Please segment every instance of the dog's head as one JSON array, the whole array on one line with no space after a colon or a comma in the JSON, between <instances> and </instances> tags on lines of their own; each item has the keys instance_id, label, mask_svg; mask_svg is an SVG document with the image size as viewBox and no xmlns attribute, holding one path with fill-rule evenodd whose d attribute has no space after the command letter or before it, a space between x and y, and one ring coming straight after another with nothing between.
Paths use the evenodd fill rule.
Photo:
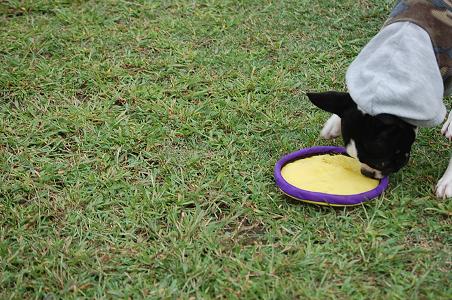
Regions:
<instances>
[{"instance_id":1,"label":"dog's head","mask_svg":"<svg viewBox=\"0 0 452 300\"><path fill-rule=\"evenodd\" d=\"M415 127L409 124L396 116L388 114L383 114L372 116L360 110L352 99L348 93L330 92L324 93L308 93L307 95L312 103L323 110L336 114L341 118L342 134L345 146L349 155L358 159L362 163L361 171L364 175L378 179L395 172L407 164L410 156L411 147L415 139Z\"/></svg>"}]
</instances>

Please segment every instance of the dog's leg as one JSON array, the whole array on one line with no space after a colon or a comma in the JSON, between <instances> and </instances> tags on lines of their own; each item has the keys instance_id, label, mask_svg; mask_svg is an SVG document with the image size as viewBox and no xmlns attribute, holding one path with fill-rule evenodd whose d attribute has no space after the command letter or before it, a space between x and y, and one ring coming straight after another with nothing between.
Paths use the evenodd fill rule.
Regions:
<instances>
[{"instance_id":1,"label":"dog's leg","mask_svg":"<svg viewBox=\"0 0 452 300\"><path fill-rule=\"evenodd\" d=\"M447 121L444 124L442 128L441 133L449 139L450 142L452 139L452 110L449 114Z\"/></svg>"},{"instance_id":2,"label":"dog's leg","mask_svg":"<svg viewBox=\"0 0 452 300\"><path fill-rule=\"evenodd\" d=\"M449 165L447 169L442 177L439 181L436 188L436 193L437 197L442 198L447 198L452 197L452 157L449 163L449 164Z\"/></svg>"},{"instance_id":3,"label":"dog's leg","mask_svg":"<svg viewBox=\"0 0 452 300\"><path fill-rule=\"evenodd\" d=\"M436 193L437 197L441 198L445 198L452 197L452 157L445 172L441 179L439 181L437 185ZM449 139L449 141L452 140L452 110L449 114L447 121L445 122L442 128L441 132L445 137Z\"/></svg>"},{"instance_id":4,"label":"dog's leg","mask_svg":"<svg viewBox=\"0 0 452 300\"><path fill-rule=\"evenodd\" d=\"M339 116L335 114L333 114L327 121L321 131L321 137L325 138L326 139L330 139L335 138L341 135L341 120Z\"/></svg>"}]
</instances>

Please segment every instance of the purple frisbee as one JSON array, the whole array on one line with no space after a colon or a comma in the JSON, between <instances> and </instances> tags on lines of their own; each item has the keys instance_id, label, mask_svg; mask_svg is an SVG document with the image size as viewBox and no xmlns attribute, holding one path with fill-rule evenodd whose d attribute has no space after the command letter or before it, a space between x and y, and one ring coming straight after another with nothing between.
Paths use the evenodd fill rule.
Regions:
<instances>
[{"instance_id":1,"label":"purple frisbee","mask_svg":"<svg viewBox=\"0 0 452 300\"><path fill-rule=\"evenodd\" d=\"M387 187L389 182L388 177L384 177L377 186L373 189L362 193L349 195L339 195L310 191L301 189L292 185L285 180L281 174L281 170L285 165L294 161L316 155L333 154L339 154L346 155L346 151L343 147L327 146L318 146L314 147L302 149L284 156L276 164L274 170L274 175L277 185L283 193L294 199L314 204L332 206L353 206L370 200L379 196Z\"/></svg>"}]
</instances>

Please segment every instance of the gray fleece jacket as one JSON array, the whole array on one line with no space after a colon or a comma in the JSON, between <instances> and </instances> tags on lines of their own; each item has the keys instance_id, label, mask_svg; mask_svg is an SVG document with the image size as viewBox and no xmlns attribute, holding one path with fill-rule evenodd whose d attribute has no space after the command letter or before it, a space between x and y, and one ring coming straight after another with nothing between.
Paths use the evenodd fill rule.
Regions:
<instances>
[{"instance_id":1,"label":"gray fleece jacket","mask_svg":"<svg viewBox=\"0 0 452 300\"><path fill-rule=\"evenodd\" d=\"M443 96L452 94L452 88L445 92L443 81L434 52L431 40L427 32L419 26L410 22L397 22L383 28L364 48L348 68L346 75L346 82L349 93L360 109L371 115L386 113L398 116L413 125L421 127L431 127L440 124L446 116L446 108L443 102Z\"/></svg>"}]
</instances>

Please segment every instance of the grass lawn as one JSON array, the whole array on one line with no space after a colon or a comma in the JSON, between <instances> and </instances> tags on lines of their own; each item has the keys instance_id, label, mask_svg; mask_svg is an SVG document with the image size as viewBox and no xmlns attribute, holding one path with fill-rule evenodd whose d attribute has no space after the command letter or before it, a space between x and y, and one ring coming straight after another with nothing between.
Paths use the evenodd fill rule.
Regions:
<instances>
[{"instance_id":1,"label":"grass lawn","mask_svg":"<svg viewBox=\"0 0 452 300\"><path fill-rule=\"evenodd\" d=\"M378 299L446 299L452 295L451 201L435 199L433 190L451 155L450 143L439 134L439 128L421 129L408 167L390 178L391 186L381 198L356 208L343 209L323 208L290 201L276 189L272 175L274 163L284 154L310 145L340 145L340 141L323 141L317 136L328 115L307 102L305 91L344 90L344 73L349 63L380 28L394 1L220 0L135 1L117 0L94 1L74 0L4 0L0 2L0 299L116 298L163 298Z\"/></svg>"}]
</instances>

